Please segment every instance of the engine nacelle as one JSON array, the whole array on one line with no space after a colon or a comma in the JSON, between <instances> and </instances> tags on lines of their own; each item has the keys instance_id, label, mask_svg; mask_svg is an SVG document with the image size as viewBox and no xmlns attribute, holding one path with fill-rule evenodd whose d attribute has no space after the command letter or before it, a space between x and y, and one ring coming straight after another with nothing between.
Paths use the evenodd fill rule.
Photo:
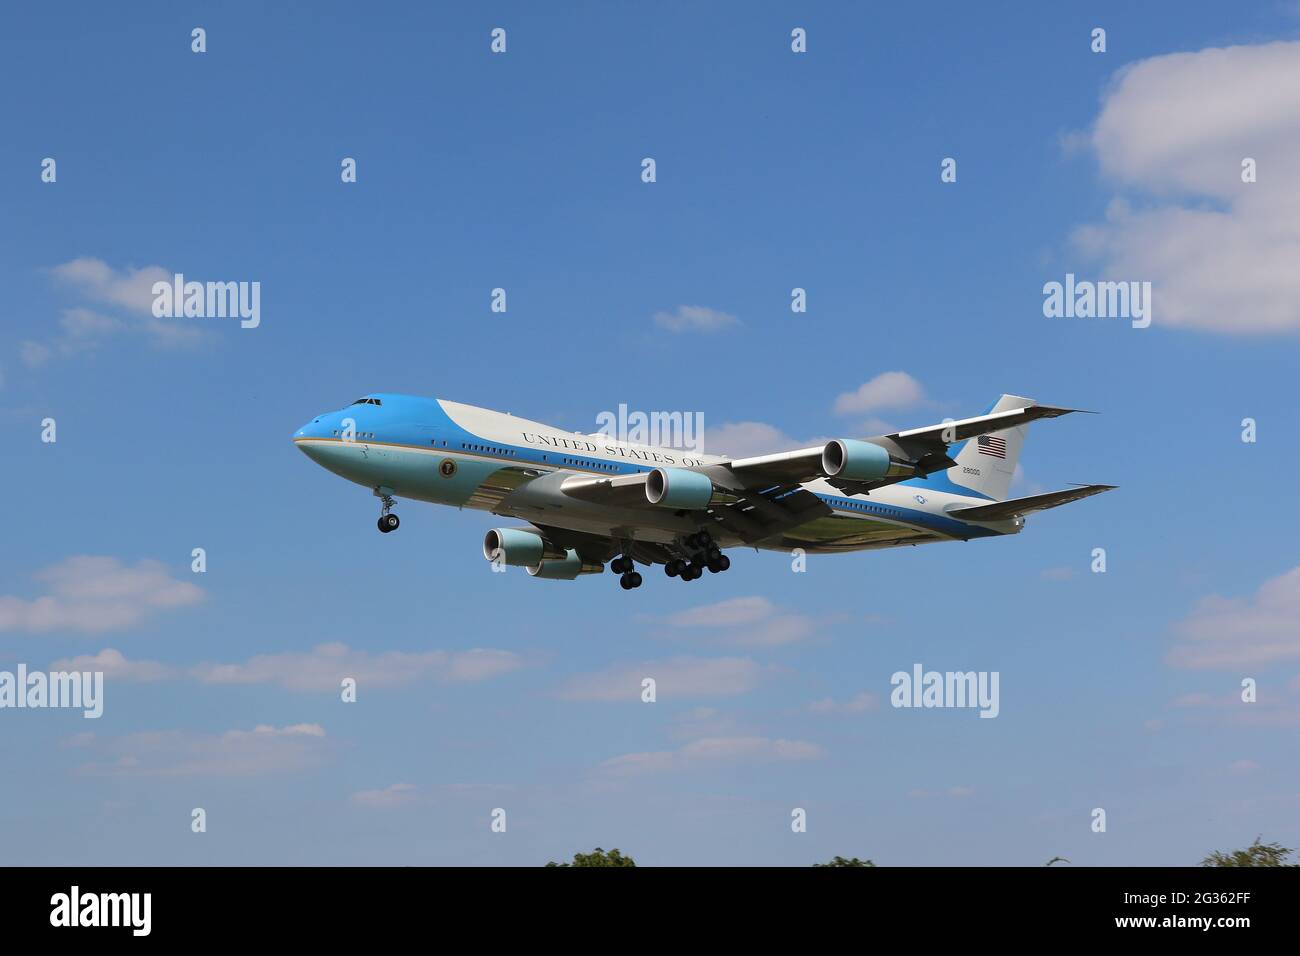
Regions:
<instances>
[{"instance_id":1,"label":"engine nacelle","mask_svg":"<svg viewBox=\"0 0 1300 956\"><path fill-rule=\"evenodd\" d=\"M822 456L822 469L827 477L849 480L871 481L885 477L890 471L891 459L887 450L873 443L850 439L836 439L825 445Z\"/></svg>"},{"instance_id":2,"label":"engine nacelle","mask_svg":"<svg viewBox=\"0 0 1300 956\"><path fill-rule=\"evenodd\" d=\"M650 504L673 509L697 509L705 507L711 502L714 494L713 483L709 477L701 473L685 469L660 467L652 470L647 476L645 484L646 497Z\"/></svg>"},{"instance_id":3,"label":"engine nacelle","mask_svg":"<svg viewBox=\"0 0 1300 956\"><path fill-rule=\"evenodd\" d=\"M604 571L603 564L584 564L576 551L570 549L560 558L547 558L527 567L528 574L536 578L559 580L572 580L582 574L599 573Z\"/></svg>"},{"instance_id":4,"label":"engine nacelle","mask_svg":"<svg viewBox=\"0 0 1300 956\"><path fill-rule=\"evenodd\" d=\"M548 558L563 558L566 552L562 549L555 547L538 533L524 529L491 529L486 533L483 544L483 554L489 560L495 560L498 550L505 565L526 566L535 565Z\"/></svg>"}]
</instances>

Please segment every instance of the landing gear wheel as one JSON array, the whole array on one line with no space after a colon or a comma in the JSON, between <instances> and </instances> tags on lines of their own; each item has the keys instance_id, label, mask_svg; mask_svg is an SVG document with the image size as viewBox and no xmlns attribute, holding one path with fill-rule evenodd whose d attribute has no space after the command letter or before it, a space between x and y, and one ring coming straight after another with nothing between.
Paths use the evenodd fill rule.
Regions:
<instances>
[{"instance_id":1,"label":"landing gear wheel","mask_svg":"<svg viewBox=\"0 0 1300 956\"><path fill-rule=\"evenodd\" d=\"M706 565L708 571L715 574L721 572L722 568L720 562L716 560L709 560Z\"/></svg>"},{"instance_id":2,"label":"landing gear wheel","mask_svg":"<svg viewBox=\"0 0 1300 956\"><path fill-rule=\"evenodd\" d=\"M665 572L667 576L672 577L678 576L681 571L681 562L677 559L669 560L665 565Z\"/></svg>"},{"instance_id":3,"label":"landing gear wheel","mask_svg":"<svg viewBox=\"0 0 1300 956\"><path fill-rule=\"evenodd\" d=\"M730 569L731 563L729 557L724 554L720 556L717 562L720 571L724 572Z\"/></svg>"},{"instance_id":4,"label":"landing gear wheel","mask_svg":"<svg viewBox=\"0 0 1300 956\"><path fill-rule=\"evenodd\" d=\"M626 575L630 582L630 587L634 589L640 587L643 582L643 577L639 572L633 571Z\"/></svg>"},{"instance_id":5,"label":"landing gear wheel","mask_svg":"<svg viewBox=\"0 0 1300 956\"><path fill-rule=\"evenodd\" d=\"M642 576L639 572L633 571L621 575L620 580L620 586L625 590L630 590L641 586L643 580Z\"/></svg>"},{"instance_id":6,"label":"landing gear wheel","mask_svg":"<svg viewBox=\"0 0 1300 956\"><path fill-rule=\"evenodd\" d=\"M719 560L722 556L722 552L716 546L712 546L706 549L705 555L706 563L713 563Z\"/></svg>"},{"instance_id":7,"label":"landing gear wheel","mask_svg":"<svg viewBox=\"0 0 1300 956\"><path fill-rule=\"evenodd\" d=\"M633 563L627 557L618 557L611 562L610 566L613 572L621 575L631 573L634 569Z\"/></svg>"},{"instance_id":8,"label":"landing gear wheel","mask_svg":"<svg viewBox=\"0 0 1300 956\"><path fill-rule=\"evenodd\" d=\"M398 517L391 512L395 502L390 494L384 493L382 489L376 488L374 494L382 500L381 515L377 523L379 531L383 533L388 533L397 529L400 523Z\"/></svg>"}]
</instances>

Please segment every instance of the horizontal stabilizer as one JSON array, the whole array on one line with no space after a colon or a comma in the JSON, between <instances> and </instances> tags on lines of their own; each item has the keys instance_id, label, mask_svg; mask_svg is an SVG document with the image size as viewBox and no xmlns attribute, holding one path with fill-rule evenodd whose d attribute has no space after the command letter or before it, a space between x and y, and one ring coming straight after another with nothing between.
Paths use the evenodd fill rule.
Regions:
<instances>
[{"instance_id":1,"label":"horizontal stabilizer","mask_svg":"<svg viewBox=\"0 0 1300 956\"><path fill-rule=\"evenodd\" d=\"M996 502L986 505L955 509L947 512L951 517L974 521L992 521L1005 520L1042 510L1056 507L1116 488L1118 486L1094 484L1053 492Z\"/></svg>"}]
</instances>

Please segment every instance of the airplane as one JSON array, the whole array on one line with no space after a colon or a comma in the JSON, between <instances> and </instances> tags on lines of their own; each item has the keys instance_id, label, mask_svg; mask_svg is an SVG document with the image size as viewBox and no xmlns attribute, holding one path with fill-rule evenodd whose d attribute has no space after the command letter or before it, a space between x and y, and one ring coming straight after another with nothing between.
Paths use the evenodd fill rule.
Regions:
<instances>
[{"instance_id":1,"label":"airplane","mask_svg":"<svg viewBox=\"0 0 1300 956\"><path fill-rule=\"evenodd\" d=\"M318 465L369 490L382 501L378 529L387 534L399 528L395 498L478 509L528 524L488 530L481 548L494 565L522 566L535 579L570 580L611 569L625 591L642 586L639 566L663 565L667 575L687 582L731 568L726 549L740 548L824 554L1019 534L1027 516L1115 488L1096 484L1007 499L1028 423L1078 411L1005 394L983 415L863 439L845 438L786 452L736 458L616 441L606 435L574 432L467 404L401 394L372 393L337 411L318 415L292 435L295 445Z\"/></svg>"}]
</instances>

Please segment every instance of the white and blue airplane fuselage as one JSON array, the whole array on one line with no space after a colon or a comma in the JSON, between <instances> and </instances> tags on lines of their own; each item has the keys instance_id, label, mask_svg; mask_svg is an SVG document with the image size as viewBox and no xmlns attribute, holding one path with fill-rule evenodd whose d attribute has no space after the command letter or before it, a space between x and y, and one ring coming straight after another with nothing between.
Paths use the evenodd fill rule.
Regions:
<instances>
[{"instance_id":1,"label":"white and blue airplane fuselage","mask_svg":"<svg viewBox=\"0 0 1300 956\"><path fill-rule=\"evenodd\" d=\"M340 410L319 415L292 436L297 447L325 469L371 490L382 502L379 530L394 531L400 522L392 511L395 497L477 509L529 524L489 530L482 550L490 560L526 567L535 577L568 579L602 570L609 561L626 589L641 585L637 564L663 564L668 574L688 581L731 566L723 550L734 547L827 553L1016 534L1024 527L1024 514L1109 489L1101 484L1009 501L1005 500L1028 421L1070 412L1006 395L984 416L866 439L845 439L772 455L738 458L628 443L600 434L578 433L466 404L398 394L373 393Z\"/></svg>"}]
</instances>

